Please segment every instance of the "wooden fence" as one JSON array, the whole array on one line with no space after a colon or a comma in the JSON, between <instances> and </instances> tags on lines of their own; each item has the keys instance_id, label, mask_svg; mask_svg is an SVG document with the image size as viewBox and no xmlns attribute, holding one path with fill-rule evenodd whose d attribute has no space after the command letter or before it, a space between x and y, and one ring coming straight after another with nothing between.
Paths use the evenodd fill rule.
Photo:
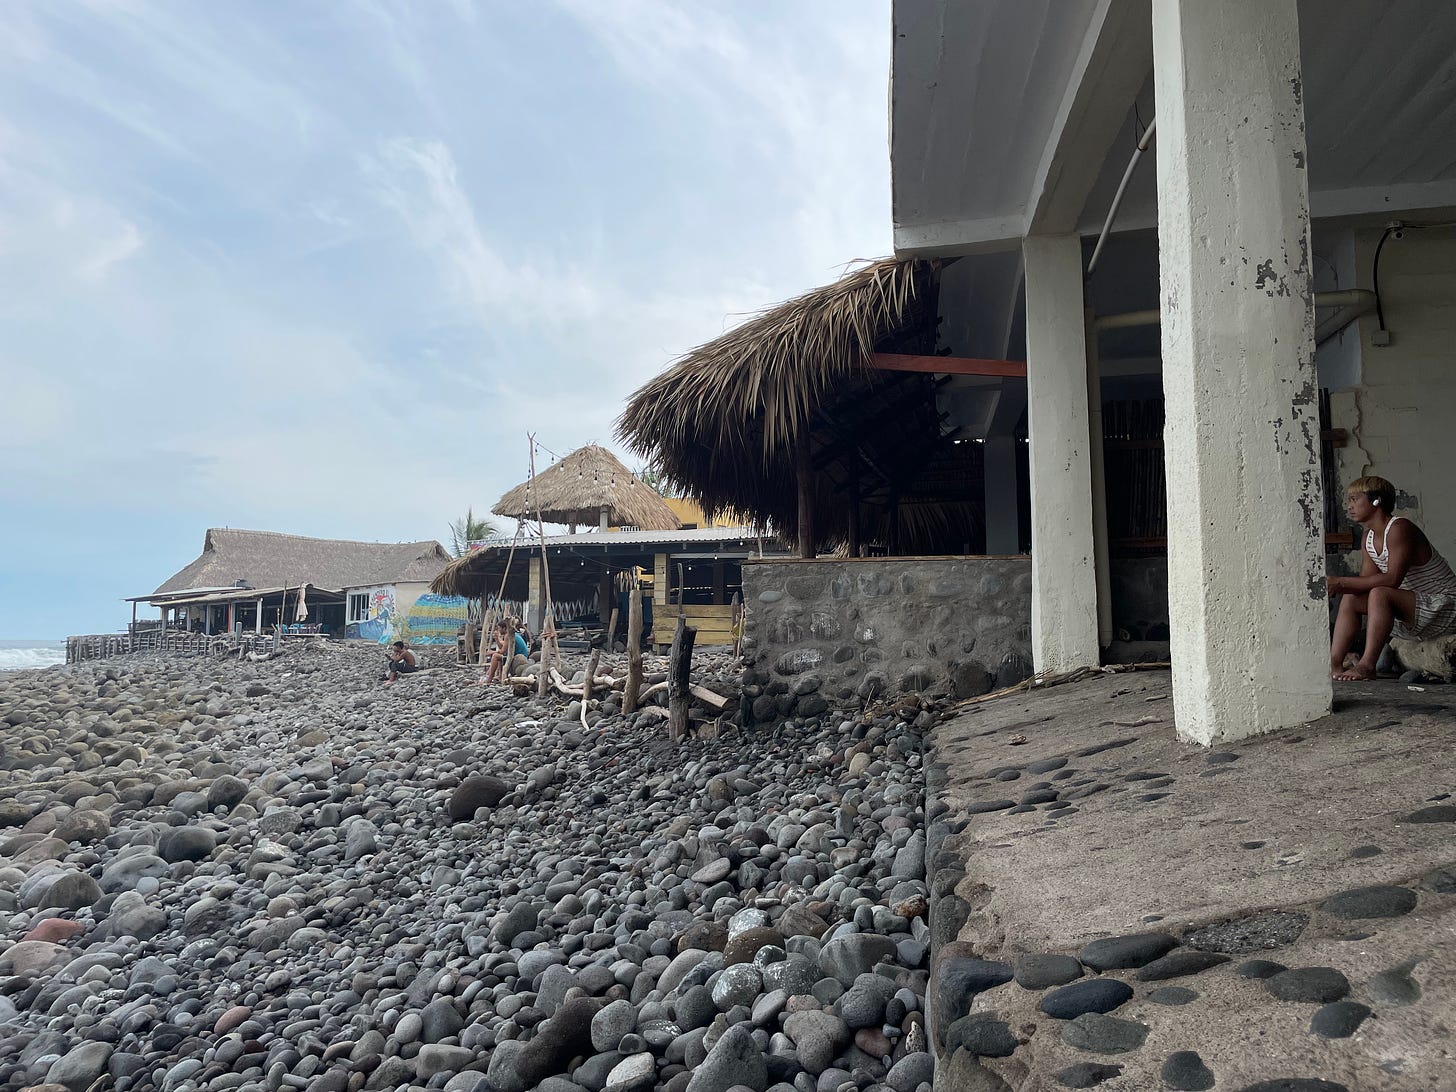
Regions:
<instances>
[{"instance_id":1,"label":"wooden fence","mask_svg":"<svg viewBox=\"0 0 1456 1092\"><path fill-rule=\"evenodd\" d=\"M129 633L83 635L67 637L66 662L70 664L138 653L220 657L254 651L271 652L277 650L277 641L273 636L250 633L212 635L177 630L145 629L138 628Z\"/></svg>"}]
</instances>

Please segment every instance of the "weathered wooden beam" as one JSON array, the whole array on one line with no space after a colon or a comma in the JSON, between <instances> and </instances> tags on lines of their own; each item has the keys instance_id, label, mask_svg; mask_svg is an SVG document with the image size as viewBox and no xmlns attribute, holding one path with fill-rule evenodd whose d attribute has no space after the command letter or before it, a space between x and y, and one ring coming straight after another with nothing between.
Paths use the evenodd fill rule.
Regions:
<instances>
[{"instance_id":1,"label":"weathered wooden beam","mask_svg":"<svg viewBox=\"0 0 1456 1092\"><path fill-rule=\"evenodd\" d=\"M697 631L694 627L687 626L685 617L679 614L670 651L668 688L669 698L669 739L676 740L683 738L688 730L691 699L690 686L691 658Z\"/></svg>"},{"instance_id":2,"label":"weathered wooden beam","mask_svg":"<svg viewBox=\"0 0 1456 1092\"><path fill-rule=\"evenodd\" d=\"M797 459L798 519L798 533L799 557L810 559L816 556L814 521L814 468L807 437L801 439L796 453Z\"/></svg>"},{"instance_id":3,"label":"weathered wooden beam","mask_svg":"<svg viewBox=\"0 0 1456 1092\"><path fill-rule=\"evenodd\" d=\"M1022 361L884 353L874 353L872 360L873 367L878 370L950 375L966 375L1000 377L1026 377L1026 363Z\"/></svg>"},{"instance_id":4,"label":"weathered wooden beam","mask_svg":"<svg viewBox=\"0 0 1456 1092\"><path fill-rule=\"evenodd\" d=\"M643 673L641 638L643 622L640 584L634 567L629 596L627 651L628 672L622 707L624 715L636 712Z\"/></svg>"}]
</instances>

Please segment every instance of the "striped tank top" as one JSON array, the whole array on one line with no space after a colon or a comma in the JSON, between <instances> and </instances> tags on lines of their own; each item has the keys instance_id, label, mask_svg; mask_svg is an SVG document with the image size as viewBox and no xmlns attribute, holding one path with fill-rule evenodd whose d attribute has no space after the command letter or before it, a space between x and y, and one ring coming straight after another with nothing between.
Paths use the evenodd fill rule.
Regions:
<instances>
[{"instance_id":1,"label":"striped tank top","mask_svg":"<svg viewBox=\"0 0 1456 1092\"><path fill-rule=\"evenodd\" d=\"M1431 558L1423 565L1412 565L1407 571L1399 587L1421 595L1456 595L1456 574L1445 559L1431 546ZM1385 539L1379 552L1374 547L1374 530L1367 531L1366 551L1382 573L1388 572L1389 559L1388 538L1389 529L1395 522L1407 518L1402 516L1392 516L1387 525Z\"/></svg>"},{"instance_id":2,"label":"striped tank top","mask_svg":"<svg viewBox=\"0 0 1456 1092\"><path fill-rule=\"evenodd\" d=\"M1415 600L1413 616L1409 622L1396 618L1392 632L1392 636L1419 641L1433 640L1456 633L1456 575L1447 562L1432 546L1430 559L1423 565L1409 567L1399 587L1412 593ZM1379 552L1375 551L1373 530L1367 531L1365 550L1381 572L1389 572L1388 532L1391 524L1406 517L1393 516L1387 524L1386 537Z\"/></svg>"}]
</instances>

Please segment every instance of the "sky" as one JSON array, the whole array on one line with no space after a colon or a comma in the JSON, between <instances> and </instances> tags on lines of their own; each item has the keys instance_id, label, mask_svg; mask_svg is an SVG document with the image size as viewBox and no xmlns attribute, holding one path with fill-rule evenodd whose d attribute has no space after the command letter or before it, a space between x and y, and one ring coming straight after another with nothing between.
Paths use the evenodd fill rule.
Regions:
<instances>
[{"instance_id":1,"label":"sky","mask_svg":"<svg viewBox=\"0 0 1456 1092\"><path fill-rule=\"evenodd\" d=\"M880 0L532 0L363 0L308 5L246 0L9 0L0 7L0 458L0 639L47 638L120 628L131 616L123 597L149 592L200 552L206 527L227 526L382 542L440 538L469 505L479 513L527 476L528 431L554 454L599 441L638 464L614 439L614 421L630 393L680 355L759 309L835 279L849 263L891 251L887 130L889 7Z\"/></svg>"}]
</instances>

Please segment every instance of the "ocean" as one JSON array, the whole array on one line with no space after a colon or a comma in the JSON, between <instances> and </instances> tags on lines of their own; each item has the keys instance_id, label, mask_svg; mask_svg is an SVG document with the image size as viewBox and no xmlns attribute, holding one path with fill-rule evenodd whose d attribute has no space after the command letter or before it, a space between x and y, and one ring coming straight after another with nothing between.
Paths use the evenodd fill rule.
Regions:
<instances>
[{"instance_id":1,"label":"ocean","mask_svg":"<svg viewBox=\"0 0 1456 1092\"><path fill-rule=\"evenodd\" d=\"M0 671L36 669L64 663L66 644L64 640L0 640Z\"/></svg>"}]
</instances>

